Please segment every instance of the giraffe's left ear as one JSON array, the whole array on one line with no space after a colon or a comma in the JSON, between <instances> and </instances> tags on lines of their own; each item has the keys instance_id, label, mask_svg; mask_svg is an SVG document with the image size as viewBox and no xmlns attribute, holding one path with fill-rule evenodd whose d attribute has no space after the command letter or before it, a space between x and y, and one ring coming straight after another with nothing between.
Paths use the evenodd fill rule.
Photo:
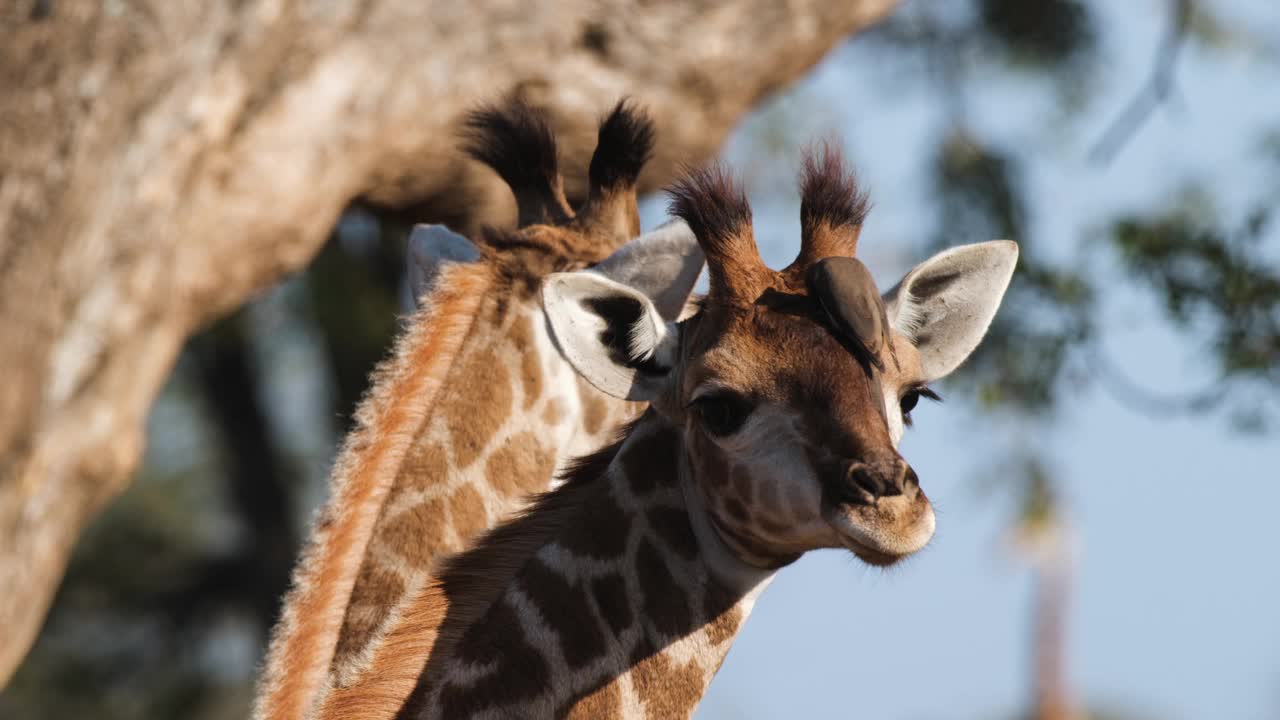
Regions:
<instances>
[{"instance_id":1,"label":"giraffe's left ear","mask_svg":"<svg viewBox=\"0 0 1280 720\"><path fill-rule=\"evenodd\" d=\"M543 304L557 345L575 370L599 390L614 397L636 401L648 401L657 397L672 369L676 355L677 333L674 323L665 319L655 304L643 291L609 278L593 269L575 272L550 274L543 282Z\"/></svg>"},{"instance_id":2,"label":"giraffe's left ear","mask_svg":"<svg viewBox=\"0 0 1280 720\"><path fill-rule=\"evenodd\" d=\"M949 248L912 269L884 298L889 322L915 344L921 355L923 380L932 381L948 375L968 357L981 341L1002 301L1018 257L1018 245L1012 241L1001 240Z\"/></svg>"}]
</instances>

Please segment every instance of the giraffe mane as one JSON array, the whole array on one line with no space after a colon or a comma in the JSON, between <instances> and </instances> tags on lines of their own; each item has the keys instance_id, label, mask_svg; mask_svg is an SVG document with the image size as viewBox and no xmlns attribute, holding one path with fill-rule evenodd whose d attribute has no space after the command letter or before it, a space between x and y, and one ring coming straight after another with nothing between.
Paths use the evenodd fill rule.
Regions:
<instances>
[{"instance_id":1,"label":"giraffe mane","mask_svg":"<svg viewBox=\"0 0 1280 720\"><path fill-rule=\"evenodd\" d=\"M293 580L271 641L253 714L255 718L305 718L325 683L348 601L369 538L386 495L416 434L433 410L435 396L444 383L493 280L491 269L483 264L455 264L447 267L395 346L394 355L380 363L355 414L356 425L336 458L330 482L330 499L314 520L308 542L294 571Z\"/></svg>"},{"instance_id":2,"label":"giraffe mane","mask_svg":"<svg viewBox=\"0 0 1280 720\"><path fill-rule=\"evenodd\" d=\"M485 533L472 548L445 561L434 579L428 582L409 605L376 652L377 674L358 685L332 689L315 720L333 720L350 717L390 717L424 700L430 688L418 682L434 676L432 664L450 656L464 629L488 610L510 580L538 550L566 527L587 497L603 487L601 480L630 432L647 417L648 413L618 428L615 441L593 453L576 459L559 475L565 482L553 491L540 494L524 511Z\"/></svg>"}]
</instances>

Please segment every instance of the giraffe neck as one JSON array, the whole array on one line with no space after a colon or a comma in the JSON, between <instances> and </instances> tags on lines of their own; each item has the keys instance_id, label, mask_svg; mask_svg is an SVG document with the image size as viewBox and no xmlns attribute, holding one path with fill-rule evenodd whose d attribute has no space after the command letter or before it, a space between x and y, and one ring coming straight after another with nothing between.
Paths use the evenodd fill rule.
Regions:
<instances>
[{"instance_id":1,"label":"giraffe neck","mask_svg":"<svg viewBox=\"0 0 1280 720\"><path fill-rule=\"evenodd\" d=\"M485 302L434 407L411 446L378 515L347 607L332 664L333 685L344 686L357 681L389 628L394 625L405 603L426 583L439 559L468 547L478 535L522 508L532 494L548 490L561 467L570 459L606 444L610 429L625 419L630 405L607 397L580 381L551 341L541 308L535 299L498 291Z\"/></svg>"},{"instance_id":2,"label":"giraffe neck","mask_svg":"<svg viewBox=\"0 0 1280 720\"><path fill-rule=\"evenodd\" d=\"M414 718L525 717L689 717L772 573L745 565L728 550L711 527L694 490L678 429L650 410L621 443L580 464L564 487L538 501L525 515L493 531L476 546L449 563L419 609L400 630L404 637L426 637L429 662L401 716ZM327 708L338 718L361 706L359 687ZM389 653L374 660L372 675L394 674L395 658Z\"/></svg>"}]
</instances>

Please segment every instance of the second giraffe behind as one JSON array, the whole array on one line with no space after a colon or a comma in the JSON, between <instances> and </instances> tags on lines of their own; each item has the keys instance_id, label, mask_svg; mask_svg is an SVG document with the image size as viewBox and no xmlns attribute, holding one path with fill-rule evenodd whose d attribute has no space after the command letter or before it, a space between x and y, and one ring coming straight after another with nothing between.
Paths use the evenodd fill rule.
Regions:
<instances>
[{"instance_id":1,"label":"second giraffe behind","mask_svg":"<svg viewBox=\"0 0 1280 720\"><path fill-rule=\"evenodd\" d=\"M797 259L780 272L766 267L757 252L748 202L722 169L694 172L671 191L673 212L690 226L706 257L711 289L697 313L680 323L667 321L643 292L589 270L551 275L544 284L544 304L558 342L577 371L605 394L650 401L650 409L612 446L579 462L562 486L449 562L373 659L369 682L339 690L327 699L324 717L491 718L683 718L691 715L758 597L778 570L814 548L845 548L867 563L887 566L919 550L932 538L936 519L918 478L896 448L918 398L934 396L927 385L952 372L981 341L1000 303L1018 257L1016 243L999 241L950 248L914 268L883 297L854 253L867 204L837 154L827 149L807 157L802 181L801 242ZM403 698L383 683L415 685L407 705L379 706L380 698Z\"/></svg>"}]
</instances>

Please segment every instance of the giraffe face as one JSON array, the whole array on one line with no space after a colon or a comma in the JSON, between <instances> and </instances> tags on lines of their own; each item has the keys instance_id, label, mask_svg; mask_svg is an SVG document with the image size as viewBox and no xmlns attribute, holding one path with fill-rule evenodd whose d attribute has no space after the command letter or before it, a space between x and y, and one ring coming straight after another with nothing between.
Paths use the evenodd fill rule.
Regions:
<instances>
[{"instance_id":1,"label":"giraffe face","mask_svg":"<svg viewBox=\"0 0 1280 720\"><path fill-rule=\"evenodd\" d=\"M893 352L883 349L882 371L858 359L831 329L807 312L804 295L790 295L788 309L757 305L745 309L710 306L683 327L679 383L662 409L680 418L691 462L713 523L732 548L755 565L776 566L816 548L845 547L870 564L889 564L921 548L933 536L934 514L913 470L895 449L903 426L903 411L927 388L916 349L907 338L895 332Z\"/></svg>"},{"instance_id":2,"label":"giraffe face","mask_svg":"<svg viewBox=\"0 0 1280 720\"><path fill-rule=\"evenodd\" d=\"M832 154L807 162L803 181L801 250L795 262L780 272L766 267L756 251L746 199L723 172L698 171L673 190L673 209L691 228L706 256L712 287L699 312L678 325L664 321L642 294L621 284L579 273L550 277L544 299L558 336L576 369L601 389L621 397L645 400L682 429L692 478L713 525L730 548L750 564L778 568L811 549L843 546L870 564L889 565L922 548L934 534L934 513L914 471L896 449L918 397L934 396L927 384L947 375L973 351L990 324L1012 274L1018 247L1010 241L997 241L948 249L916 267L883 297L853 252L866 203Z\"/></svg>"}]
</instances>

